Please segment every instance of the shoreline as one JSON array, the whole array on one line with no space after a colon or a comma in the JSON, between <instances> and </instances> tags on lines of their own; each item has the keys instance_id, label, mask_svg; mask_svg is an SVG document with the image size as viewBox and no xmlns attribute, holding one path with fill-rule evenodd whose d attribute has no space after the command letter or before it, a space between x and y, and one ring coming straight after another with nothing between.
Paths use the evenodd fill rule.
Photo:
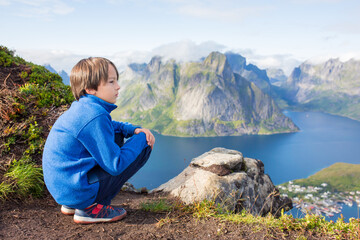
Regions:
<instances>
[{"instance_id":1,"label":"shoreline","mask_svg":"<svg viewBox=\"0 0 360 240\"><path fill-rule=\"evenodd\" d=\"M340 192L331 192L326 190L327 186L327 183L322 183L321 186L306 186L294 185L292 181L290 181L287 186L282 185L278 186L282 196L286 196L290 197L293 201L294 209L299 209L302 213L307 214L311 214L320 215L328 217L334 217L335 214L341 214L344 205L352 208L355 203L360 209L360 191Z\"/></svg>"}]
</instances>

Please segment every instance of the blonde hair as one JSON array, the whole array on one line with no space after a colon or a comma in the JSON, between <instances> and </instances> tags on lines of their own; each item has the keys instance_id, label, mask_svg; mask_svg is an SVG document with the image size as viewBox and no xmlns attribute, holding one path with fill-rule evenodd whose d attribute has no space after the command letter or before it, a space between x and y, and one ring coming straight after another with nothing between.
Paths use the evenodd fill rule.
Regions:
<instances>
[{"instance_id":1,"label":"blonde hair","mask_svg":"<svg viewBox=\"0 0 360 240\"><path fill-rule=\"evenodd\" d=\"M92 57L80 60L72 69L70 76L70 83L72 92L76 100L79 100L81 96L86 95L86 89L90 89L97 90L97 89L101 82L106 82L108 78L108 72L109 64L113 66L116 72L117 78L118 80L119 75L115 65L109 60L105 58L99 57Z\"/></svg>"}]
</instances>

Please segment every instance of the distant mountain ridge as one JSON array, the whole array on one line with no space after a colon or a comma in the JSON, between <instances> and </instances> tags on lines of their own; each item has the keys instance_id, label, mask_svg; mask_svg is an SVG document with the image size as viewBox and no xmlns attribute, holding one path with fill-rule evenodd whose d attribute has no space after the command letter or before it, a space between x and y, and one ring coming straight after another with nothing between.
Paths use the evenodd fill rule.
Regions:
<instances>
[{"instance_id":1,"label":"distant mountain ridge","mask_svg":"<svg viewBox=\"0 0 360 240\"><path fill-rule=\"evenodd\" d=\"M320 64L312 64L306 61L298 67L294 69L292 73L284 84L280 86L278 93L282 98L286 100L291 107L300 110L320 111L345 116L353 119L360 120L360 61L350 60L346 62L342 62L338 59L332 59Z\"/></svg>"},{"instance_id":2,"label":"distant mountain ridge","mask_svg":"<svg viewBox=\"0 0 360 240\"><path fill-rule=\"evenodd\" d=\"M117 104L119 108L112 113L114 119L130 121L155 130L165 135L188 136L218 136L252 134L266 134L297 131L298 129L290 119L283 115L270 96L262 91L253 83L233 72L226 55L214 51L201 62L194 62L178 63L174 60L170 60L163 63L161 57L153 57L148 64L130 64L125 71L121 73L119 79L121 87Z\"/></svg>"},{"instance_id":3,"label":"distant mountain ridge","mask_svg":"<svg viewBox=\"0 0 360 240\"><path fill-rule=\"evenodd\" d=\"M282 69L273 68L270 68L266 69L267 76L269 77L269 80L272 85L276 85L277 86L287 81L287 77Z\"/></svg>"},{"instance_id":4,"label":"distant mountain ridge","mask_svg":"<svg viewBox=\"0 0 360 240\"><path fill-rule=\"evenodd\" d=\"M238 54L230 52L226 52L225 55L233 72L236 73L245 78L249 81L252 82L264 92L269 94L271 90L271 86L269 78L266 71L259 68L256 65L252 64L246 64L246 58Z\"/></svg>"},{"instance_id":5,"label":"distant mountain ridge","mask_svg":"<svg viewBox=\"0 0 360 240\"><path fill-rule=\"evenodd\" d=\"M63 70L62 70L59 72L58 72L49 64L45 64L44 67L51 72L54 73L59 74L62 79L64 84L66 85L70 85L70 79L68 74Z\"/></svg>"}]
</instances>

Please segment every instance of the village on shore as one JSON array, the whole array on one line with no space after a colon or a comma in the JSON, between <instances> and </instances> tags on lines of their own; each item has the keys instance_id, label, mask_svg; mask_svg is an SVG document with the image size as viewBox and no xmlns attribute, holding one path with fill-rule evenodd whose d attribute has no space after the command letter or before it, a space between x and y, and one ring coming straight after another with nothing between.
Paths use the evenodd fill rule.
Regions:
<instances>
[{"instance_id":1,"label":"village on shore","mask_svg":"<svg viewBox=\"0 0 360 240\"><path fill-rule=\"evenodd\" d=\"M331 217L335 214L341 213L343 205L345 204L351 208L356 203L360 208L360 191L340 192L331 192L327 190L328 183L322 183L321 186L304 186L296 185L293 181L289 181L287 185L283 184L278 186L280 192L283 196L292 197L294 207L300 209L301 212L309 214L324 215Z\"/></svg>"}]
</instances>

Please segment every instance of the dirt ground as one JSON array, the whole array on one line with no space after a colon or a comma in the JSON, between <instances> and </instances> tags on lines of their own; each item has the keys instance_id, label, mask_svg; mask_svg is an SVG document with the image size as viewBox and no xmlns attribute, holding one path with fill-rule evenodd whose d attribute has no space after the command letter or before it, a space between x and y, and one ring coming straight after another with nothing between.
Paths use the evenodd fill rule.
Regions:
<instances>
[{"instance_id":1,"label":"dirt ground","mask_svg":"<svg viewBox=\"0 0 360 240\"><path fill-rule=\"evenodd\" d=\"M1 203L0 208L0 239L135 239L139 240L146 239L253 239L297 239L299 233L285 234L281 232L274 232L270 229L263 228L246 224L238 224L227 222L223 222L215 218L200 219L193 217L191 213L186 213L182 211L176 210L169 213L160 213L146 212L140 208L140 203L160 198L158 196L126 192L122 192L113 200L112 204L116 206L120 206L126 209L128 213L127 217L118 222L84 225L74 224L72 216L64 216L60 211L60 206L53 201L50 196L44 199L36 199L24 204L12 202ZM307 233L307 239L320 239L312 235Z\"/></svg>"}]
</instances>

